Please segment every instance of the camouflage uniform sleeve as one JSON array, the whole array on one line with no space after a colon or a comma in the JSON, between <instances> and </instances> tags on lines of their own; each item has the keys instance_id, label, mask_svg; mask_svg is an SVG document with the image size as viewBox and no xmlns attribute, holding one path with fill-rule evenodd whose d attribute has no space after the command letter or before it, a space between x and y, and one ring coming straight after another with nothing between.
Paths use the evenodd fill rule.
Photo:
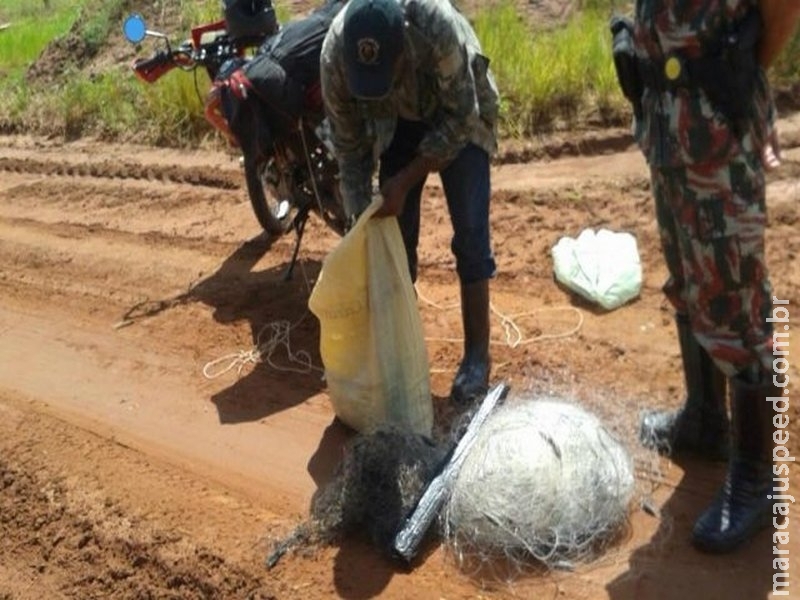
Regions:
<instances>
[{"instance_id":1,"label":"camouflage uniform sleeve","mask_svg":"<svg viewBox=\"0 0 800 600\"><path fill-rule=\"evenodd\" d=\"M348 215L358 215L369 205L372 192L371 182L375 166L372 150L373 144L367 131L366 124L359 112L357 104L349 93L345 77L341 45L341 28L343 11L341 11L333 23L324 41L321 56L321 83L323 99L327 116L331 126L332 138L340 169L340 190L342 194L345 210Z\"/></svg>"},{"instance_id":2,"label":"camouflage uniform sleeve","mask_svg":"<svg viewBox=\"0 0 800 600\"><path fill-rule=\"evenodd\" d=\"M426 12L424 26L433 46L434 74L438 90L439 108L434 121L433 128L422 141L419 148L420 154L446 161L453 159L469 140L479 112L475 83L470 65L469 51L465 37L461 31L460 17L449 2L431 4Z\"/></svg>"}]
</instances>

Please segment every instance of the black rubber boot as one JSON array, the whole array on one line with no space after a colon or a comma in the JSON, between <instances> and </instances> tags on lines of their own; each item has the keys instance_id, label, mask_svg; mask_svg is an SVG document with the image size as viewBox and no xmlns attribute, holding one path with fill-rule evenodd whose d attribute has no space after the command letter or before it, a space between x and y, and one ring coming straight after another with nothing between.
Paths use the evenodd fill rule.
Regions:
<instances>
[{"instance_id":1,"label":"black rubber boot","mask_svg":"<svg viewBox=\"0 0 800 600\"><path fill-rule=\"evenodd\" d=\"M772 493L773 409L773 405L766 401L767 397L780 395L772 383L759 385L748 383L735 377L731 380L732 392L732 452L725 481L714 502L698 519L693 529L693 543L700 550L711 553L723 553L731 551L770 523L772 511L772 500L767 497Z\"/></svg>"},{"instance_id":2,"label":"black rubber boot","mask_svg":"<svg viewBox=\"0 0 800 600\"><path fill-rule=\"evenodd\" d=\"M669 455L691 454L714 460L724 460L728 458L729 444L729 423L726 404L727 380L708 354L700 345L691 331L687 315L677 314L676 321L687 394L684 406L676 411L648 410L643 413L640 425L640 440L645 446Z\"/></svg>"},{"instance_id":3,"label":"black rubber boot","mask_svg":"<svg viewBox=\"0 0 800 600\"><path fill-rule=\"evenodd\" d=\"M453 383L450 396L454 403L461 406L466 406L485 396L488 390L488 386L491 362L489 351L490 328L489 311L489 279L461 286L461 305L464 334L464 355Z\"/></svg>"}]
</instances>

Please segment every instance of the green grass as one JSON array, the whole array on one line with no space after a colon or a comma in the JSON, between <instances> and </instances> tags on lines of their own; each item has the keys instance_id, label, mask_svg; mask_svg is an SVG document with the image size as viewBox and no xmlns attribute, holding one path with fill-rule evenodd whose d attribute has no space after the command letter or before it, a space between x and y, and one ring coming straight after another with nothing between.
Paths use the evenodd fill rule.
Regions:
<instances>
[{"instance_id":1,"label":"green grass","mask_svg":"<svg viewBox=\"0 0 800 600\"><path fill-rule=\"evenodd\" d=\"M160 145L180 145L193 144L214 133L204 118L202 97L209 89L209 81L205 72L197 72L197 87L193 75L185 72L173 72L164 77L155 85L140 84L141 103L138 104L140 121L148 125L149 131L144 137Z\"/></svg>"},{"instance_id":2,"label":"green grass","mask_svg":"<svg viewBox=\"0 0 800 600\"><path fill-rule=\"evenodd\" d=\"M41 0L37 2L26 2L22 0L0 0L0 24L9 23L8 28L0 32L0 69L7 74L21 71L35 59L51 40L66 33L80 12L81 3L74 0L49 0L49 8L45 9L45 2Z\"/></svg>"},{"instance_id":3,"label":"green grass","mask_svg":"<svg viewBox=\"0 0 800 600\"><path fill-rule=\"evenodd\" d=\"M180 0L181 26L185 29L185 33L188 34L191 27L200 23L209 23L221 19L221 0L202 0L198 1L186 0ZM170 32L177 35L180 32Z\"/></svg>"},{"instance_id":4,"label":"green grass","mask_svg":"<svg viewBox=\"0 0 800 600\"><path fill-rule=\"evenodd\" d=\"M786 46L774 65L771 69L771 80L778 85L782 85L786 86L797 85L800 80L800 29L791 41Z\"/></svg>"},{"instance_id":5,"label":"green grass","mask_svg":"<svg viewBox=\"0 0 800 600\"><path fill-rule=\"evenodd\" d=\"M182 24L186 29L187 33L191 26L201 23L211 22L221 18L221 0L180 0L180 7L182 18ZM274 0L273 4L277 17L280 22L284 22L292 17L287 4L278 0Z\"/></svg>"},{"instance_id":6,"label":"green grass","mask_svg":"<svg viewBox=\"0 0 800 600\"><path fill-rule=\"evenodd\" d=\"M84 16L85 20L81 30L81 36L89 51L92 55L99 50L107 38L110 30L122 20L125 0L104 0L100 3L94 2L85 5Z\"/></svg>"},{"instance_id":7,"label":"green grass","mask_svg":"<svg viewBox=\"0 0 800 600\"><path fill-rule=\"evenodd\" d=\"M0 23L11 22L11 27L0 33L0 127L73 137L91 135L167 145L190 145L215 134L202 116L202 97L209 87L205 71L198 71L197 89L193 75L176 69L152 85L140 82L126 65L113 65L104 73L69 72L56 84L42 85L25 80L24 72L51 39L67 33L76 21L81 24L77 33L90 48L101 48L111 30L122 25L124 0L48 0L49 8L43 11L44 1L0 0ZM472 19L501 91L502 134L521 137L590 121L594 124L626 124L631 110L619 91L613 66L608 19L613 10L629 12L629 0L580 0L581 11L562 27L537 32L519 15L509 0L501 0ZM172 0L180 11L182 24L173 31L164 31L174 43L188 38L191 26L221 18L220 0ZM800 31L770 74L776 83L785 85L800 81ZM150 39L138 46L137 56L150 56L160 42ZM290 18L283 3L278 3L279 20L286 22Z\"/></svg>"},{"instance_id":8,"label":"green grass","mask_svg":"<svg viewBox=\"0 0 800 600\"><path fill-rule=\"evenodd\" d=\"M492 68L502 95L502 113L504 126L510 134L525 135L554 126L559 122L571 122L586 111L595 110L608 117L624 107L614 71L611 53L607 13L597 10L589 10L578 15L562 28L532 34L528 24L522 20L511 3L507 2L479 15L475 21L475 28L486 55L492 58Z\"/></svg>"},{"instance_id":9,"label":"green grass","mask_svg":"<svg viewBox=\"0 0 800 600\"><path fill-rule=\"evenodd\" d=\"M113 139L135 138L141 142L169 145L186 145L195 143L211 133L202 116L202 95L208 88L208 79L203 70L197 71L197 87L193 74L176 69L152 85L140 82L126 65L113 65L107 72L92 74L68 69L58 83L41 86L26 80L25 71L51 40L66 33L78 19L81 24L78 33L91 52L101 47L113 27L121 26L123 0L51 0L51 8L45 19L34 6L17 7L18 0L0 0L0 20L12 23L12 27L0 33L0 73L5 74L0 81L0 120L8 129L27 130L73 138L83 135L93 135ZM180 41L188 36L191 24L210 21L219 13L219 1L191 2L183 0L182 7L185 11L186 31L164 32L171 35L173 41ZM139 56L149 56L158 45L149 41L140 48ZM82 17L80 9L88 6ZM26 42L20 43L22 34Z\"/></svg>"}]
</instances>

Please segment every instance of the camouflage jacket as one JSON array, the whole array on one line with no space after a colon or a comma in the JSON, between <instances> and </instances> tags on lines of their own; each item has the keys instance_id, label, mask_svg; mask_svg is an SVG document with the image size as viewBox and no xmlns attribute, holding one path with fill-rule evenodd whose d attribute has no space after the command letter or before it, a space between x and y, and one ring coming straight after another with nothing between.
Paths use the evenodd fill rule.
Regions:
<instances>
[{"instance_id":1,"label":"camouflage jacket","mask_svg":"<svg viewBox=\"0 0 800 600\"><path fill-rule=\"evenodd\" d=\"M446 161L453 158L470 141L492 154L496 149L496 124L498 112L498 92L477 38L469 23L448 0L398 0L404 9L406 17L404 63L391 93L386 99L368 101L351 97L344 72L342 44L343 18L346 10L342 10L332 24L323 45L321 59L321 77L324 103L332 128L333 140L341 170L341 187L345 205L352 210L363 209L372 197L371 183L377 159L391 142L398 117L427 123L431 127L419 146L419 154Z\"/></svg>"},{"instance_id":2,"label":"camouflage jacket","mask_svg":"<svg viewBox=\"0 0 800 600\"><path fill-rule=\"evenodd\" d=\"M761 153L774 117L774 108L765 74L759 66L755 71L751 97L741 99L746 105L747 118L735 127L723 111L712 101L697 80L671 89L658 89L645 83L645 91L642 100L642 118L634 122L634 136L651 167L675 167L702 163L725 162L738 153L745 152ZM728 25L740 21L745 13L757 4L757 0L637 0L634 24L634 35L637 58L650 64L665 65L670 56L678 55L689 60L700 58L719 43Z\"/></svg>"}]
</instances>

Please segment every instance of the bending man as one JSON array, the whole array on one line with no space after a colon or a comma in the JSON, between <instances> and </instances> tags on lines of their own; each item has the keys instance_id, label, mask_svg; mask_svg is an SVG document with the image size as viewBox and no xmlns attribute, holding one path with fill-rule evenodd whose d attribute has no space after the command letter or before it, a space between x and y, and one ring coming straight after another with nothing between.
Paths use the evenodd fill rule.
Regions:
<instances>
[{"instance_id":1,"label":"bending man","mask_svg":"<svg viewBox=\"0 0 800 600\"><path fill-rule=\"evenodd\" d=\"M412 280L416 281L421 194L427 175L434 170L440 174L454 232L451 244L460 283L465 352L452 387L451 399L460 405L467 403L487 392L490 365L489 344L489 280L496 270L489 233L490 155L496 150L497 90L475 34L466 19L449 2L433 0L350 0L334 21L323 44L321 63L323 97L341 170L341 188L347 214L354 217L364 210L372 198L372 178L377 164L383 204L377 217L398 216Z\"/></svg>"}]
</instances>

